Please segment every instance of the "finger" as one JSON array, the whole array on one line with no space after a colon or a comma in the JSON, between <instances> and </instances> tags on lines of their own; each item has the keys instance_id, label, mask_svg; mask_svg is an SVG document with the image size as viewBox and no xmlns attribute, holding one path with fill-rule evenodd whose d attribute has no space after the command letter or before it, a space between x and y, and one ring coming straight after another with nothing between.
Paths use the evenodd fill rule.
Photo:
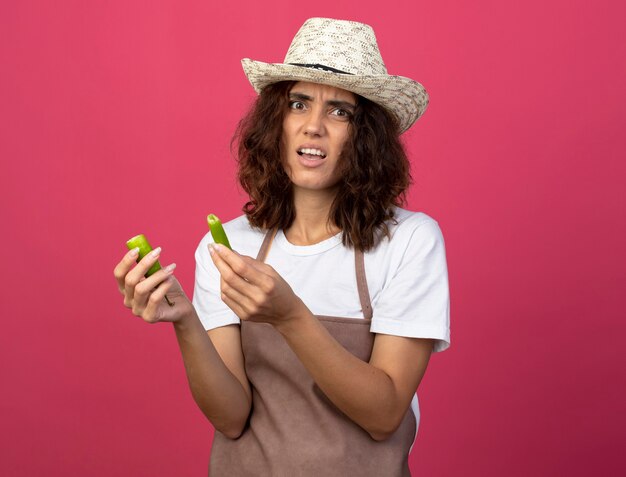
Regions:
<instances>
[{"instance_id":1,"label":"finger","mask_svg":"<svg viewBox=\"0 0 626 477\"><path fill-rule=\"evenodd\" d=\"M249 316L245 311L243 307L236 301L230 298L224 292L221 295L222 300L239 318L243 320L248 320Z\"/></svg>"},{"instance_id":2,"label":"finger","mask_svg":"<svg viewBox=\"0 0 626 477\"><path fill-rule=\"evenodd\" d=\"M264 274L268 274L273 268L265 263L248 256L240 255L238 256L248 265L252 267L258 271Z\"/></svg>"},{"instance_id":3,"label":"finger","mask_svg":"<svg viewBox=\"0 0 626 477\"><path fill-rule=\"evenodd\" d=\"M151 296L158 287L172 275L176 267L175 262L166 267L154 273L154 274L137 284L134 290L134 300L141 304L146 305Z\"/></svg>"},{"instance_id":4,"label":"finger","mask_svg":"<svg viewBox=\"0 0 626 477\"><path fill-rule=\"evenodd\" d=\"M250 297L236 288L230 285L227 281L222 278L220 282L220 288L222 297L226 297L230 300L235 303L242 308L248 308L250 305Z\"/></svg>"},{"instance_id":5,"label":"finger","mask_svg":"<svg viewBox=\"0 0 626 477\"><path fill-rule=\"evenodd\" d=\"M274 269L274 268L258 260L245 256L240 257L250 266L257 269L259 273L256 285L263 293L268 294L272 293L278 280L282 280L279 274Z\"/></svg>"},{"instance_id":6,"label":"finger","mask_svg":"<svg viewBox=\"0 0 626 477\"><path fill-rule=\"evenodd\" d=\"M153 323L160 321L167 321L167 311L172 308L166 303L165 298L167 294L173 287L176 279L173 276L169 275L165 280L161 282L157 288L150 294L142 317L146 322Z\"/></svg>"},{"instance_id":7,"label":"finger","mask_svg":"<svg viewBox=\"0 0 626 477\"><path fill-rule=\"evenodd\" d=\"M223 261L238 275L246 280L246 281L255 285L262 281L265 275L263 266L264 264L252 258L241 255L219 244L211 244L213 249L213 257L217 256Z\"/></svg>"},{"instance_id":8,"label":"finger","mask_svg":"<svg viewBox=\"0 0 626 477\"><path fill-rule=\"evenodd\" d=\"M132 269L136 262L138 255L139 248L137 247L126 253L122 259L115 267L113 272L118 286L120 293L124 294L125 286L125 278L127 273Z\"/></svg>"},{"instance_id":9,"label":"finger","mask_svg":"<svg viewBox=\"0 0 626 477\"><path fill-rule=\"evenodd\" d=\"M221 280L231 287L239 291L241 294L249 296L254 290L255 286L251 279L249 281L247 275L251 275L254 271L251 267L239 268L239 272L235 271L219 254L216 249L211 249L211 255L212 259L221 276Z\"/></svg>"},{"instance_id":10,"label":"finger","mask_svg":"<svg viewBox=\"0 0 626 477\"><path fill-rule=\"evenodd\" d=\"M149 253L130 271L126 274L124 282L124 292L127 298L132 300L134 298L135 288L142 280L149 269L158 259L162 249L158 247Z\"/></svg>"}]
</instances>

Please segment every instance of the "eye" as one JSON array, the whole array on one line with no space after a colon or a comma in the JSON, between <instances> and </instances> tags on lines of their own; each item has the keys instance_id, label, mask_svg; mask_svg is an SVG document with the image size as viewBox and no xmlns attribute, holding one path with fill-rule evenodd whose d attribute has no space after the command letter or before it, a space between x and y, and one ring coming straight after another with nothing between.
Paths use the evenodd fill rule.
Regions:
<instances>
[{"instance_id":1,"label":"eye","mask_svg":"<svg viewBox=\"0 0 626 477\"><path fill-rule=\"evenodd\" d=\"M349 111L345 109L341 108L336 108L331 111L331 115L335 116L338 118L348 120L352 117L352 113Z\"/></svg>"},{"instance_id":2,"label":"eye","mask_svg":"<svg viewBox=\"0 0 626 477\"><path fill-rule=\"evenodd\" d=\"M289 102L289 108L295 110L301 110L305 108L305 104L301 101L297 100L292 100L290 101Z\"/></svg>"}]
</instances>

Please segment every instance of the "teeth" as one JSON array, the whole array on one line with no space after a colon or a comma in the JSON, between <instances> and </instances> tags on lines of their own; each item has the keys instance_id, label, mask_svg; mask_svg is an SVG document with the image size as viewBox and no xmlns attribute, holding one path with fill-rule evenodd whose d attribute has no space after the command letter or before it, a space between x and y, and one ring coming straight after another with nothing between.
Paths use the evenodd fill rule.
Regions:
<instances>
[{"instance_id":1,"label":"teeth","mask_svg":"<svg viewBox=\"0 0 626 477\"><path fill-rule=\"evenodd\" d=\"M300 154L315 155L323 157L325 157L325 155L322 151L318 149L307 148L303 148L298 151Z\"/></svg>"}]
</instances>

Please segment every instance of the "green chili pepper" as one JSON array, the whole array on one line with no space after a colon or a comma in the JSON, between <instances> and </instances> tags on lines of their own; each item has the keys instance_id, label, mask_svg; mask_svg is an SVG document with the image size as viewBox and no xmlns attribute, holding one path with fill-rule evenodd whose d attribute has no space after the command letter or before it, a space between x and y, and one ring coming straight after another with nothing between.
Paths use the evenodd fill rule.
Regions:
<instances>
[{"instance_id":1,"label":"green chili pepper","mask_svg":"<svg viewBox=\"0 0 626 477\"><path fill-rule=\"evenodd\" d=\"M133 237L126 242L128 249L131 250L135 248L139 248L139 254L137 259L137 263L138 262L149 253L153 250L146 238L142 233L138 235ZM157 260L146 273L145 278L150 276L162 268L158 260ZM174 302L171 302L166 294L165 299L169 306L174 306Z\"/></svg>"},{"instance_id":2,"label":"green chili pepper","mask_svg":"<svg viewBox=\"0 0 626 477\"><path fill-rule=\"evenodd\" d=\"M133 237L126 242L128 249L131 250L135 248L139 248L139 254L137 259L137 263L138 262L149 253L153 250L146 238L143 234L140 234L134 237ZM156 272L161 269L161 266L158 259L147 272L145 276L148 277Z\"/></svg>"},{"instance_id":3,"label":"green chili pepper","mask_svg":"<svg viewBox=\"0 0 626 477\"><path fill-rule=\"evenodd\" d=\"M211 234L215 243L221 244L227 247L232 250L231 246L221 223L218 217L212 214L207 215L207 220L210 230Z\"/></svg>"}]
</instances>

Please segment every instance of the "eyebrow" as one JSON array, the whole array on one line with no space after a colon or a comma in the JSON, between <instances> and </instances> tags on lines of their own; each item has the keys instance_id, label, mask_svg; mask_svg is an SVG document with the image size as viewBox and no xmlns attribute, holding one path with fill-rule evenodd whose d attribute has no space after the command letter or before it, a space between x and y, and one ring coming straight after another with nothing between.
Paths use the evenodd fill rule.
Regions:
<instances>
[{"instance_id":1,"label":"eyebrow","mask_svg":"<svg viewBox=\"0 0 626 477\"><path fill-rule=\"evenodd\" d=\"M351 103L347 101L337 100L330 100L325 102L327 103L325 104L335 107L346 109L352 111L356 108L356 105ZM295 92L289 92L289 99L293 100L308 101L313 101L313 98L307 94Z\"/></svg>"}]
</instances>

